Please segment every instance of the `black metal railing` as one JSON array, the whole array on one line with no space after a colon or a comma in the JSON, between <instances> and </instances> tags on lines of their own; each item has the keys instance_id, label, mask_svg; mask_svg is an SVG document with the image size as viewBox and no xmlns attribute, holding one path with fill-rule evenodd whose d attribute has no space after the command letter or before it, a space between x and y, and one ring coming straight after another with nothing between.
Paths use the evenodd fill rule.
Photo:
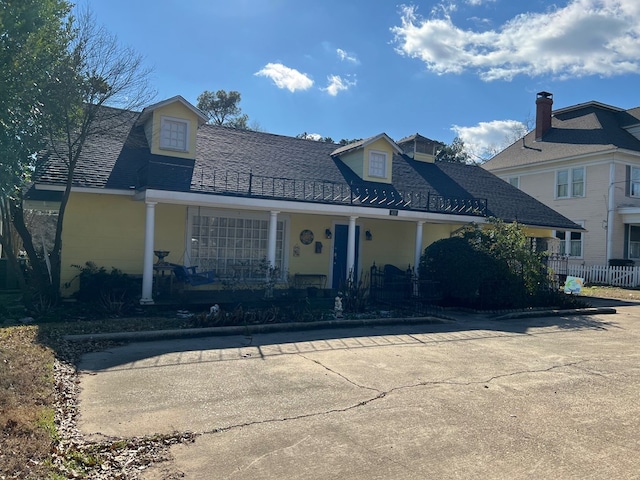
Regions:
<instances>
[{"instance_id":1,"label":"black metal railing","mask_svg":"<svg viewBox=\"0 0 640 480\"><path fill-rule=\"evenodd\" d=\"M323 180L312 180L265 176L247 172L212 171L207 173L203 169L192 177L191 188L203 193L214 193L228 195L237 195L321 203L358 205L403 210L411 210L458 215L487 216L487 199L449 197L426 192L400 192L391 185L373 186ZM151 164L139 170L137 177L137 188L154 187L151 179L162 175L149 175L149 169L163 168L161 164Z\"/></svg>"}]
</instances>

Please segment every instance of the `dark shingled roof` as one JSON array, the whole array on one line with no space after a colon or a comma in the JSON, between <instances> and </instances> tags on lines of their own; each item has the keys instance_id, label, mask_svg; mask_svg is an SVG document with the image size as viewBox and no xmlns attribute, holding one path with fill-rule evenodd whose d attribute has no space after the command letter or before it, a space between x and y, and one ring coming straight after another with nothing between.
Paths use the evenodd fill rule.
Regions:
<instances>
[{"instance_id":1,"label":"dark shingled roof","mask_svg":"<svg viewBox=\"0 0 640 480\"><path fill-rule=\"evenodd\" d=\"M488 215L529 225L567 229L579 228L576 224L480 167L461 164L419 162L399 153L393 156L393 185L362 180L336 156L331 156L339 145L260 132L204 124L198 129L196 160L191 160L151 154L142 127L135 125L137 115L127 114L127 124L106 133L91 137L85 148L74 177L75 186L109 189L149 188L210 194L218 193L243 195L281 197L291 198L291 189L322 189L325 201L332 196L337 199L359 196L361 205L395 208L379 200L410 198L406 194L486 201ZM44 155L46 162L37 172L36 182L42 184L61 184L64 178L64 164L54 155ZM410 208L407 203L396 208Z\"/></svg>"},{"instance_id":2,"label":"dark shingled roof","mask_svg":"<svg viewBox=\"0 0 640 480\"><path fill-rule=\"evenodd\" d=\"M551 127L544 135L541 141L535 141L535 131L530 132L522 139L511 145L483 165L489 170L516 167L582 155L595 154L615 149L624 149L640 152L640 140L623 128L640 124L640 107L628 110L620 110L595 102L590 102L575 107L558 110L553 114Z\"/></svg>"}]
</instances>

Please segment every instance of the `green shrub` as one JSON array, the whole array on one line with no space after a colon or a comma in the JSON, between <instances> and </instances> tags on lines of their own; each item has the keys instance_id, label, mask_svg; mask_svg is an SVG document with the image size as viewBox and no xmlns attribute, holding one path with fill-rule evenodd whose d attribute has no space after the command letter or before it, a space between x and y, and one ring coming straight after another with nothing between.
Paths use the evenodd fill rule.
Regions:
<instances>
[{"instance_id":1,"label":"green shrub","mask_svg":"<svg viewBox=\"0 0 640 480\"><path fill-rule=\"evenodd\" d=\"M522 227L515 223L507 224L499 220L492 219L489 226L482 228L476 225L470 226L461 231L458 236L438 241L426 248L419 265L420 277L441 283L444 304L489 309L521 308L538 304L550 287L541 255L534 252L530 247Z\"/></svg>"},{"instance_id":2,"label":"green shrub","mask_svg":"<svg viewBox=\"0 0 640 480\"><path fill-rule=\"evenodd\" d=\"M94 262L88 261L84 266L72 265L80 271L76 277L79 281L79 290L74 294L78 302L94 305L100 308L109 315L121 315L133 308L139 295L140 289L139 281L113 267L110 271L103 267L97 267ZM72 281L65 284L65 288L69 288Z\"/></svg>"}]
</instances>

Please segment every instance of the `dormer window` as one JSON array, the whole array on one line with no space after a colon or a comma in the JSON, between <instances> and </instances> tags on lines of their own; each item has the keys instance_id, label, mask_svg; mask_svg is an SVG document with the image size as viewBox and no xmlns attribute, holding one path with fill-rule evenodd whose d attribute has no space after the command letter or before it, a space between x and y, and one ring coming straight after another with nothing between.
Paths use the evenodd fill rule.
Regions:
<instances>
[{"instance_id":1,"label":"dormer window","mask_svg":"<svg viewBox=\"0 0 640 480\"><path fill-rule=\"evenodd\" d=\"M162 116L161 120L160 149L179 151L188 151L189 127L189 122L185 120L176 118Z\"/></svg>"},{"instance_id":2,"label":"dormer window","mask_svg":"<svg viewBox=\"0 0 640 480\"><path fill-rule=\"evenodd\" d=\"M369 151L369 171L368 173L370 177L387 178L387 155L385 152L375 151Z\"/></svg>"}]
</instances>

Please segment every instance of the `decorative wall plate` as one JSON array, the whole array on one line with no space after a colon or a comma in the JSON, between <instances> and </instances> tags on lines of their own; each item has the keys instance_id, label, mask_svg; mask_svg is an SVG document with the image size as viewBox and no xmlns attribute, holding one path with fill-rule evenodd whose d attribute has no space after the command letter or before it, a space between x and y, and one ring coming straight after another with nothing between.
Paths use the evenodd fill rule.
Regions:
<instances>
[{"instance_id":1,"label":"decorative wall plate","mask_svg":"<svg viewBox=\"0 0 640 480\"><path fill-rule=\"evenodd\" d=\"M311 244L312 243L314 239L314 235L312 231L307 229L304 229L300 234L300 240L302 244L307 245Z\"/></svg>"}]
</instances>

